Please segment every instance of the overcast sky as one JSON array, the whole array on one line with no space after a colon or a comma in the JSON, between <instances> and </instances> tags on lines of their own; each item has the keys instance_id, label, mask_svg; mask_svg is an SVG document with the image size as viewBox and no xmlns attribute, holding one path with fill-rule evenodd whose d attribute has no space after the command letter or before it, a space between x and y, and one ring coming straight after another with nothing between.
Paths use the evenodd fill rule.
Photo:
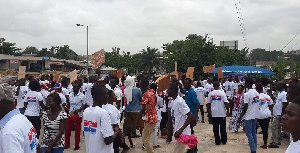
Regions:
<instances>
[{"instance_id":1,"label":"overcast sky","mask_svg":"<svg viewBox=\"0 0 300 153\"><path fill-rule=\"evenodd\" d=\"M23 49L27 46L35 46L40 49L58 45L69 45L73 50L79 54L86 54L86 27L76 27L77 22L89 26L89 49L91 54L103 48L107 51L111 51L111 47L118 47L127 52L135 53L148 46L161 49L162 44L183 39L189 34L194 33L202 35L209 33L214 38L214 42L218 45L220 40L239 40L239 48L243 48L244 44L234 3L234 0L0 0L0 38L4 37L10 42L15 42L17 46ZM241 0L242 11L249 47L250 49L257 48L262 48L274 50L280 50L293 38L300 28L300 0ZM287 46L286 50L300 48L300 34Z\"/></svg>"}]
</instances>

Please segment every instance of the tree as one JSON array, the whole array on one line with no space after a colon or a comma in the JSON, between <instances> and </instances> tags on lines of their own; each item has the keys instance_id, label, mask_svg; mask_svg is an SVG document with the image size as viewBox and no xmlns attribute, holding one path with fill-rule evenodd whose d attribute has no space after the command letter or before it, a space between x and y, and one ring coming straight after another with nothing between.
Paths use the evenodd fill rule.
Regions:
<instances>
[{"instance_id":1,"label":"tree","mask_svg":"<svg viewBox=\"0 0 300 153\"><path fill-rule=\"evenodd\" d=\"M153 70L153 68L159 68L161 63L159 57L161 57L159 52L157 48L153 48L147 47L146 51L144 48L141 52L141 57L139 63L139 69L142 70L147 73L148 77L152 76Z\"/></svg>"},{"instance_id":2,"label":"tree","mask_svg":"<svg viewBox=\"0 0 300 153\"><path fill-rule=\"evenodd\" d=\"M168 73L174 71L174 62L177 61L178 65L178 72L186 72L188 67L195 67L194 76L198 76L203 75L203 69L202 71L203 66L215 64L216 67L226 65L246 65L250 63L246 55L248 53L246 49L240 50L233 50L222 47L215 46L211 41L207 40L207 38L196 34L189 34L185 40L175 40L171 43L164 44L163 48L165 51L163 52L164 60L164 66Z\"/></svg>"},{"instance_id":3,"label":"tree","mask_svg":"<svg viewBox=\"0 0 300 153\"><path fill-rule=\"evenodd\" d=\"M76 52L75 52L71 49L70 49L68 45L63 45L65 46L61 46L57 48L57 52L55 53L54 57L59 59L74 60L80 60L80 59Z\"/></svg>"},{"instance_id":4,"label":"tree","mask_svg":"<svg viewBox=\"0 0 300 153\"><path fill-rule=\"evenodd\" d=\"M13 55L21 53L19 51L22 49L15 47L16 43L14 43L6 42L6 39L4 38L0 38L0 46L1 44L0 49L0 53L3 54Z\"/></svg>"},{"instance_id":5,"label":"tree","mask_svg":"<svg viewBox=\"0 0 300 153\"><path fill-rule=\"evenodd\" d=\"M275 51L277 50L271 51L266 51L265 49L257 48L252 50L250 55L252 64L255 64L257 60L258 61L278 61L279 57L284 56L284 52L280 51Z\"/></svg>"},{"instance_id":6,"label":"tree","mask_svg":"<svg viewBox=\"0 0 300 153\"><path fill-rule=\"evenodd\" d=\"M35 47L33 46L30 46L26 47L22 53L23 54L38 54L39 50Z\"/></svg>"},{"instance_id":7,"label":"tree","mask_svg":"<svg viewBox=\"0 0 300 153\"><path fill-rule=\"evenodd\" d=\"M54 56L54 53L53 55L51 51L50 50L49 52L47 48L43 48L38 52L37 56L41 57L46 56L50 57L53 56Z\"/></svg>"}]
</instances>

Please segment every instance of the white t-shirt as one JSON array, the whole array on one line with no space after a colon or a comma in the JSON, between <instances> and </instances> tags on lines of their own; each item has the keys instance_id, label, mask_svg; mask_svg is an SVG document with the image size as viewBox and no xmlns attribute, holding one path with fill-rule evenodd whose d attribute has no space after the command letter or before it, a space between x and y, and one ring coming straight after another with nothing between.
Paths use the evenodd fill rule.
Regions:
<instances>
[{"instance_id":1,"label":"white t-shirt","mask_svg":"<svg viewBox=\"0 0 300 153\"><path fill-rule=\"evenodd\" d=\"M200 104L200 105L204 105L205 101L205 94L206 92L205 88L201 87L197 87L199 88L195 88L195 91Z\"/></svg>"},{"instance_id":2,"label":"white t-shirt","mask_svg":"<svg viewBox=\"0 0 300 153\"><path fill-rule=\"evenodd\" d=\"M89 106L93 105L93 99L91 94L91 90L93 86L93 84L92 83L88 83L84 86L84 90L86 98L87 103Z\"/></svg>"},{"instance_id":3,"label":"white t-shirt","mask_svg":"<svg viewBox=\"0 0 300 153\"><path fill-rule=\"evenodd\" d=\"M283 91L282 91L280 92L279 92L275 101L275 104L273 108L273 115L279 116L282 115L282 110L283 104L281 104L287 102L286 96L287 98L287 92Z\"/></svg>"},{"instance_id":4,"label":"white t-shirt","mask_svg":"<svg viewBox=\"0 0 300 153\"><path fill-rule=\"evenodd\" d=\"M254 89L249 89L248 92L245 93L244 98L244 103L247 104L248 104L248 108L246 112L246 113L243 118L246 120L249 120L259 118L259 102L260 104L259 93Z\"/></svg>"},{"instance_id":5,"label":"white t-shirt","mask_svg":"<svg viewBox=\"0 0 300 153\"><path fill-rule=\"evenodd\" d=\"M43 89L41 89L40 93L41 93L43 97L43 102L45 106L46 104L46 100L49 94L50 94L47 90Z\"/></svg>"},{"instance_id":6,"label":"white t-shirt","mask_svg":"<svg viewBox=\"0 0 300 153\"><path fill-rule=\"evenodd\" d=\"M26 96L25 98L25 102L29 103L28 104L26 109L24 115L31 116L39 116L40 110L40 103L38 102L43 101L43 97L41 93L34 91L29 91Z\"/></svg>"},{"instance_id":7,"label":"white t-shirt","mask_svg":"<svg viewBox=\"0 0 300 153\"><path fill-rule=\"evenodd\" d=\"M17 97L17 104L16 108L23 108L24 106L25 97L28 91L28 87L26 86L20 86L19 93Z\"/></svg>"},{"instance_id":8,"label":"white t-shirt","mask_svg":"<svg viewBox=\"0 0 300 153\"><path fill-rule=\"evenodd\" d=\"M121 90L117 85L114 89L114 93L118 101L120 101L120 104L118 105L122 106L122 100L123 94ZM115 107L117 107L117 103L116 105L117 102L114 103ZM120 111L121 109L123 107L120 107Z\"/></svg>"},{"instance_id":9,"label":"white t-shirt","mask_svg":"<svg viewBox=\"0 0 300 153\"><path fill-rule=\"evenodd\" d=\"M157 117L159 121L162 119L161 112L162 111L161 108L163 108L163 104L164 106L163 102L163 98L161 96L157 95L156 94L157 99L156 108L157 113Z\"/></svg>"},{"instance_id":10,"label":"white t-shirt","mask_svg":"<svg viewBox=\"0 0 300 153\"><path fill-rule=\"evenodd\" d=\"M38 144L37 133L31 122L23 115L22 114L18 114L16 115L15 115L6 123L4 127L1 131L0 138L0 152L3 153L36 153L36 151Z\"/></svg>"},{"instance_id":11,"label":"white t-shirt","mask_svg":"<svg viewBox=\"0 0 300 153\"><path fill-rule=\"evenodd\" d=\"M209 93L207 100L207 103L211 103L211 113L212 117L226 117L226 111L225 104L223 103L228 103L228 102L225 92L220 90L213 90L213 91Z\"/></svg>"},{"instance_id":12,"label":"white t-shirt","mask_svg":"<svg viewBox=\"0 0 300 153\"><path fill-rule=\"evenodd\" d=\"M187 118L187 113L191 111L190 110L188 106L183 98L179 96L177 96L177 98L171 102L171 109L174 131L175 132L179 130L184 124ZM190 135L191 133L190 125L189 125L183 130L182 134L186 134Z\"/></svg>"},{"instance_id":13,"label":"white t-shirt","mask_svg":"<svg viewBox=\"0 0 300 153\"><path fill-rule=\"evenodd\" d=\"M300 140L299 140L295 142L292 141L285 152L286 153L300 153Z\"/></svg>"},{"instance_id":14,"label":"white t-shirt","mask_svg":"<svg viewBox=\"0 0 300 153\"><path fill-rule=\"evenodd\" d=\"M226 96L230 96L234 94L234 90L236 89L236 85L235 84L233 81L229 82L230 81L226 81L224 84L224 87L226 92Z\"/></svg>"},{"instance_id":15,"label":"white t-shirt","mask_svg":"<svg viewBox=\"0 0 300 153\"><path fill-rule=\"evenodd\" d=\"M67 88L67 89L69 92L69 93L73 92L73 88L72 84L69 84Z\"/></svg>"},{"instance_id":16,"label":"white t-shirt","mask_svg":"<svg viewBox=\"0 0 300 153\"><path fill-rule=\"evenodd\" d=\"M90 106L90 107L86 108L83 113L83 129L85 137L86 152L89 153L112 153L114 152L113 147L113 143L106 145L104 142L104 138L111 137L114 133L111 123L110 117L107 111L104 109L98 106L94 107Z\"/></svg>"},{"instance_id":17,"label":"white t-shirt","mask_svg":"<svg viewBox=\"0 0 300 153\"><path fill-rule=\"evenodd\" d=\"M259 96L260 101L259 112L260 112L259 119L263 119L271 117L271 112L269 108L270 107L268 106L273 104L273 100L271 99L269 95L262 93L260 93Z\"/></svg>"},{"instance_id":18,"label":"white t-shirt","mask_svg":"<svg viewBox=\"0 0 300 153\"><path fill-rule=\"evenodd\" d=\"M207 83L204 88L206 88L204 89L208 92L210 92L214 90L213 84L211 84Z\"/></svg>"},{"instance_id":19,"label":"white t-shirt","mask_svg":"<svg viewBox=\"0 0 300 153\"><path fill-rule=\"evenodd\" d=\"M63 95L68 96L70 93L68 89L63 87L62 88L62 93Z\"/></svg>"},{"instance_id":20,"label":"white t-shirt","mask_svg":"<svg viewBox=\"0 0 300 153\"><path fill-rule=\"evenodd\" d=\"M79 92L75 95L73 91L69 96L70 107L70 111L73 112L76 110L79 110L82 106L83 105L86 103L85 96L83 93ZM77 113L79 114L78 115L81 117L82 117L82 111Z\"/></svg>"},{"instance_id":21,"label":"white t-shirt","mask_svg":"<svg viewBox=\"0 0 300 153\"><path fill-rule=\"evenodd\" d=\"M115 124L120 125L120 121L121 115L119 110L114 106L110 104L105 104L107 105L102 105L102 108L106 110L108 113L110 117L111 123L111 124Z\"/></svg>"}]
</instances>

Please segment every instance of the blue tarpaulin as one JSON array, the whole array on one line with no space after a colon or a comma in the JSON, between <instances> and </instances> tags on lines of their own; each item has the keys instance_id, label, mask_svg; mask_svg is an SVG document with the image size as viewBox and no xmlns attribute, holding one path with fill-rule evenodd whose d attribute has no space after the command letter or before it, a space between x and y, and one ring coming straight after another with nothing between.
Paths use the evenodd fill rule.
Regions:
<instances>
[{"instance_id":1,"label":"blue tarpaulin","mask_svg":"<svg viewBox=\"0 0 300 153\"><path fill-rule=\"evenodd\" d=\"M242 74L259 75L274 75L274 72L273 72L269 70L258 67L252 66L221 66L223 74ZM218 72L218 68L215 68L214 71L208 73L213 74L217 74Z\"/></svg>"}]
</instances>

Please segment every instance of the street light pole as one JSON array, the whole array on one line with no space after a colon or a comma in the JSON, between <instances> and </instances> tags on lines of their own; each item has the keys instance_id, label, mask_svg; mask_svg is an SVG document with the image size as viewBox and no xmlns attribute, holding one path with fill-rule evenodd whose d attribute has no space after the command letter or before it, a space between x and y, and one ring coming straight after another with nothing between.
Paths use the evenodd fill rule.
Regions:
<instances>
[{"instance_id":1,"label":"street light pole","mask_svg":"<svg viewBox=\"0 0 300 153\"><path fill-rule=\"evenodd\" d=\"M89 61L88 58L88 25L87 27L87 52L86 57L87 55L86 59L87 67L86 65L87 73L86 71L87 74L87 78L88 76L88 64L89 66L88 61ZM78 26L83 26L85 25L79 24L75 24Z\"/></svg>"}]
</instances>

